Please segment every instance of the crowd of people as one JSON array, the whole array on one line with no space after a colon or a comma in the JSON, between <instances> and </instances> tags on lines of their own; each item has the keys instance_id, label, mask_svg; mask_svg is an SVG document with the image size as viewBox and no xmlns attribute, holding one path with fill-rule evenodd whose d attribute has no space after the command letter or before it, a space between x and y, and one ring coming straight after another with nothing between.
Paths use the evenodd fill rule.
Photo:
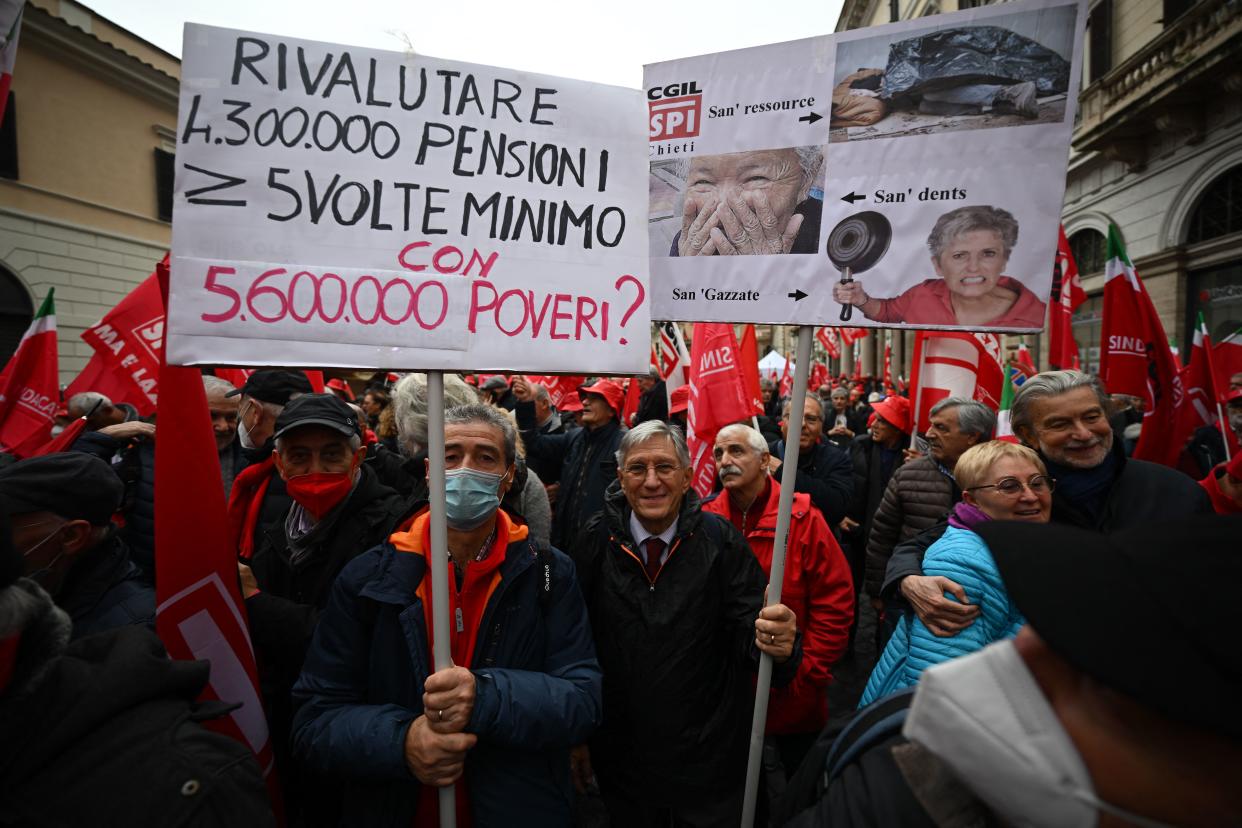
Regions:
<instances>
[{"instance_id":1,"label":"crowd of people","mask_svg":"<svg viewBox=\"0 0 1242 828\"><path fill-rule=\"evenodd\" d=\"M741 820L756 678L762 655L773 661L757 825L1242 825L1241 663L1224 592L1242 573L1242 454L1225 461L1223 442L1199 434L1187 449L1203 477L1128 457L1127 414L1092 375L1052 370L1025 379L1010 409L1015 441L996 438L997 413L970 398L938 400L921 435L908 397L842 377L806 394L800 433L788 433L792 402L764 381L764 414L719 430L712 445L717 487L705 498L694 491L686 429L688 387L670 393L657 375L638 377L638 412L627 417L623 384L599 377L558 399L524 376L444 377L444 453L452 667L434 669L428 469L428 379L377 373L359 394L343 378L314 393L304 372L263 368L238 387L209 374L202 379L227 501L227 531L256 660L275 766L261 769L249 747L210 729L236 699L201 699L210 664L168 660L154 631L156 566L155 441L178 422L149 421L93 392L66 401L87 425L68 450L0 466L0 743L0 824L438 825L439 789L454 784L459 825L737 826ZM767 602L785 457L798 445L781 601ZM1228 392L1229 427L1242 438L1242 374Z\"/></svg>"}]
</instances>

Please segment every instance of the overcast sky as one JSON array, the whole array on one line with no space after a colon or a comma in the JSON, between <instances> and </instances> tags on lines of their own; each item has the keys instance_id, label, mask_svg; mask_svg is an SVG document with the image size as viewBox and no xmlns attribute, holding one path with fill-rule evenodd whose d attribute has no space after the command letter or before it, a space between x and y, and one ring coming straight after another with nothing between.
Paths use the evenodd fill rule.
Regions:
<instances>
[{"instance_id":1,"label":"overcast sky","mask_svg":"<svg viewBox=\"0 0 1242 828\"><path fill-rule=\"evenodd\" d=\"M598 0L421 0L362 0L325 2L321 0L85 0L85 5L174 55L180 56L183 23L192 22L360 46L401 51L411 44L415 51L432 56L640 88L643 64L683 57L832 33L843 0L685 0L605 2Z\"/></svg>"}]
</instances>

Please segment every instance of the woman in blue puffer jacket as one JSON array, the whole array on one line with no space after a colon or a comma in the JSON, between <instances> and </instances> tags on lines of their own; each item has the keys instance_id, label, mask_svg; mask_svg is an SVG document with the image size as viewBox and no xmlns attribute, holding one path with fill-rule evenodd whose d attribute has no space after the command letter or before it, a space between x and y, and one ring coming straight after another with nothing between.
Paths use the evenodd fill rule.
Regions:
<instances>
[{"instance_id":1,"label":"woman in blue puffer jacket","mask_svg":"<svg viewBox=\"0 0 1242 828\"><path fill-rule=\"evenodd\" d=\"M1025 620L1009 599L990 551L973 528L988 520L1013 520L1045 523L1049 520L1053 484L1039 455L1025 446L1002 441L991 441L974 446L961 455L953 471L964 497L949 514L949 529L927 550L923 563L924 575L943 575L961 585L971 601L980 607L980 614L972 624L951 637L937 637L912 613L905 615L880 657L860 701L860 707L918 681L922 672L932 665L974 652L993 642L1014 636Z\"/></svg>"}]
</instances>

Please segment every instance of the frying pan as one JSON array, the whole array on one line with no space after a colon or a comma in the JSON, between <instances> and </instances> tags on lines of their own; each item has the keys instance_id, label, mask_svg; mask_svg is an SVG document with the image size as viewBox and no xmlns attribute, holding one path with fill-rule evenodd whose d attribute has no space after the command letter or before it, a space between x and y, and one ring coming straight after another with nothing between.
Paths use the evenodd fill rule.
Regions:
<instances>
[{"instance_id":1,"label":"frying pan","mask_svg":"<svg viewBox=\"0 0 1242 828\"><path fill-rule=\"evenodd\" d=\"M892 228L886 216L874 211L862 211L844 219L835 226L829 235L827 243L827 254L830 260L842 273L841 284L852 282L855 275L873 267L887 251L891 240ZM849 321L852 315L853 305L844 304L840 316L841 321Z\"/></svg>"}]
</instances>

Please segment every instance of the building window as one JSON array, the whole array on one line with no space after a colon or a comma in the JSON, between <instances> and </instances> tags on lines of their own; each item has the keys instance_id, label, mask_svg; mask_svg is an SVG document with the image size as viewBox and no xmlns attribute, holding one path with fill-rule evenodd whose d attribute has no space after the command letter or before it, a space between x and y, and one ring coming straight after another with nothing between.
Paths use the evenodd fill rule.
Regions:
<instances>
[{"instance_id":1,"label":"building window","mask_svg":"<svg viewBox=\"0 0 1242 828\"><path fill-rule=\"evenodd\" d=\"M1098 374L1100 367L1100 342L1102 333L1103 294L1087 298L1074 312L1071 321L1073 338L1077 344L1082 371L1092 374Z\"/></svg>"},{"instance_id":2,"label":"building window","mask_svg":"<svg viewBox=\"0 0 1242 828\"><path fill-rule=\"evenodd\" d=\"M1192 244L1242 231L1242 164L1227 171L1213 182L1202 195L1190 219L1187 243Z\"/></svg>"},{"instance_id":3,"label":"building window","mask_svg":"<svg viewBox=\"0 0 1242 828\"><path fill-rule=\"evenodd\" d=\"M1103 272L1105 266L1107 254L1107 240L1103 234L1093 229L1083 229L1073 234L1069 239L1070 248L1080 277Z\"/></svg>"},{"instance_id":4,"label":"building window","mask_svg":"<svg viewBox=\"0 0 1242 828\"><path fill-rule=\"evenodd\" d=\"M174 169L175 155L159 148L154 148L157 195L157 215L160 220L170 222L172 218L174 181L175 167Z\"/></svg>"},{"instance_id":5,"label":"building window","mask_svg":"<svg viewBox=\"0 0 1242 828\"><path fill-rule=\"evenodd\" d=\"M0 178L18 180L18 168L16 110L14 93L10 92L6 100L3 120L0 124Z\"/></svg>"},{"instance_id":6,"label":"building window","mask_svg":"<svg viewBox=\"0 0 1242 828\"><path fill-rule=\"evenodd\" d=\"M1189 276L1190 299L1187 303L1187 320L1184 358L1188 360L1198 314L1202 313L1210 337L1215 344L1242 331L1242 261L1233 261L1213 268L1191 272Z\"/></svg>"},{"instance_id":7,"label":"building window","mask_svg":"<svg viewBox=\"0 0 1242 828\"><path fill-rule=\"evenodd\" d=\"M1087 84L1092 83L1107 74L1112 69L1112 0L1101 0L1089 10L1086 34L1086 50Z\"/></svg>"},{"instance_id":8,"label":"building window","mask_svg":"<svg viewBox=\"0 0 1242 828\"><path fill-rule=\"evenodd\" d=\"M1167 28L1196 4L1199 0L1163 0L1163 12L1162 23Z\"/></svg>"},{"instance_id":9,"label":"building window","mask_svg":"<svg viewBox=\"0 0 1242 828\"><path fill-rule=\"evenodd\" d=\"M988 4L989 0L959 0L958 5L958 10L964 10L978 8L982 7Z\"/></svg>"},{"instance_id":10,"label":"building window","mask_svg":"<svg viewBox=\"0 0 1242 828\"><path fill-rule=\"evenodd\" d=\"M33 306L29 293L19 279L5 267L0 266L0 365L6 364L15 352L33 317Z\"/></svg>"}]
</instances>

